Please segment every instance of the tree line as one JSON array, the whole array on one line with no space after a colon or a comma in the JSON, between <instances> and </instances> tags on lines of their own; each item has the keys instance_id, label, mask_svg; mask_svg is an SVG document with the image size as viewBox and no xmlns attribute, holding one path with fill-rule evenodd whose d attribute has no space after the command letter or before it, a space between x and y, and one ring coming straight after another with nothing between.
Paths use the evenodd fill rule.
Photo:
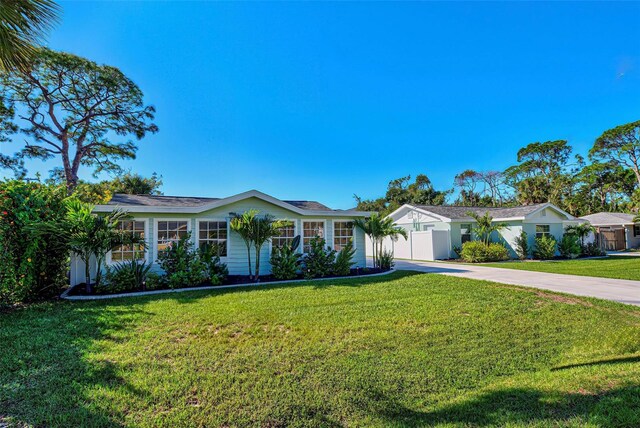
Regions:
<instances>
[{"instance_id":1,"label":"tree line","mask_svg":"<svg viewBox=\"0 0 640 428\"><path fill-rule=\"evenodd\" d=\"M609 129L596 139L586 158L574 152L567 140L559 140L531 143L518 150L515 164L503 170L480 171L468 169L456 174L451 189L436 190L427 175L419 174L412 183L410 176L391 180L383 197L365 200L355 195L357 209L389 213L406 203L421 205L440 205L451 204L461 206L505 207L550 202L570 213L577 216L603 211L636 211L640 204L640 120Z\"/></svg>"}]
</instances>

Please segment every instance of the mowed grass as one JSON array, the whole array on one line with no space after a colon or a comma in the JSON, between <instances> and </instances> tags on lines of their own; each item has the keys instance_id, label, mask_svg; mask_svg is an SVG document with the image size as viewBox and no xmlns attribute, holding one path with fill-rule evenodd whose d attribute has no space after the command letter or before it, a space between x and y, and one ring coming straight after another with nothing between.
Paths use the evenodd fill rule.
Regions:
<instances>
[{"instance_id":1,"label":"mowed grass","mask_svg":"<svg viewBox=\"0 0 640 428\"><path fill-rule=\"evenodd\" d=\"M553 273L621 279L634 280L640 281L640 257L634 256L610 256L605 258L577 259L571 260L529 261L511 261L507 262L483 264L485 266L514 269Z\"/></svg>"},{"instance_id":2,"label":"mowed grass","mask_svg":"<svg viewBox=\"0 0 640 428\"><path fill-rule=\"evenodd\" d=\"M265 426L576 426L640 426L640 308L491 283L437 275L400 272L386 276L238 290L223 290L85 303L60 302L35 305L0 315L0 424L47 426Z\"/></svg>"}]
</instances>

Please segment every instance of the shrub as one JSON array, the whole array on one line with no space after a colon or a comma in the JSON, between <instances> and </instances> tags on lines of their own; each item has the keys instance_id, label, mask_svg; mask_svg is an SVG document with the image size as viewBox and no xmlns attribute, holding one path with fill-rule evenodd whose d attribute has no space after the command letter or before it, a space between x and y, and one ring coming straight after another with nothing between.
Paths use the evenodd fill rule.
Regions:
<instances>
[{"instance_id":1,"label":"shrub","mask_svg":"<svg viewBox=\"0 0 640 428\"><path fill-rule=\"evenodd\" d=\"M336 256L333 271L334 274L340 276L346 276L350 275L351 271L352 262L355 251L352 240L349 240L348 242L341 250Z\"/></svg>"},{"instance_id":2,"label":"shrub","mask_svg":"<svg viewBox=\"0 0 640 428\"><path fill-rule=\"evenodd\" d=\"M458 258L461 258L461 254L462 248L458 246L453 246L452 249L454 253L455 253Z\"/></svg>"},{"instance_id":3,"label":"shrub","mask_svg":"<svg viewBox=\"0 0 640 428\"><path fill-rule=\"evenodd\" d=\"M41 299L58 295L67 284L67 275L69 264L69 255L66 247L55 238L54 233L38 233L33 226L46 222L58 223L66 216L66 207L64 203L66 192L65 188L60 186L49 186L38 183L26 183L15 180L0 183L0 306Z\"/></svg>"},{"instance_id":4,"label":"shrub","mask_svg":"<svg viewBox=\"0 0 640 428\"><path fill-rule=\"evenodd\" d=\"M558 244L558 250L563 257L573 259L578 257L581 253L582 249L580 243L580 238L574 234L569 233L565 233L562 238Z\"/></svg>"},{"instance_id":5,"label":"shrub","mask_svg":"<svg viewBox=\"0 0 640 428\"><path fill-rule=\"evenodd\" d=\"M304 277L307 279L311 279L320 277L324 277L331 274L333 270L336 251L327 246L325 240L322 238L316 237L311 239L309 252L304 257Z\"/></svg>"},{"instance_id":6,"label":"shrub","mask_svg":"<svg viewBox=\"0 0 640 428\"><path fill-rule=\"evenodd\" d=\"M168 287L167 276L159 274L155 272L148 272L146 280L146 290L152 291L153 290L164 289Z\"/></svg>"},{"instance_id":7,"label":"shrub","mask_svg":"<svg viewBox=\"0 0 640 428\"><path fill-rule=\"evenodd\" d=\"M525 231L521 231L519 235L515 237L514 244L515 242L515 251L517 255L520 260L526 260L529 256L530 250L528 242L528 236Z\"/></svg>"},{"instance_id":8,"label":"shrub","mask_svg":"<svg viewBox=\"0 0 640 428\"><path fill-rule=\"evenodd\" d=\"M378 259L379 263L378 266L381 270L386 271L391 270L393 267L395 263L394 261L394 257L393 253L389 250L382 250L380 254Z\"/></svg>"},{"instance_id":9,"label":"shrub","mask_svg":"<svg viewBox=\"0 0 640 428\"><path fill-rule=\"evenodd\" d=\"M599 247L596 243L587 243L582 249L582 254L587 257L593 257L602 256L606 255L606 252Z\"/></svg>"},{"instance_id":10,"label":"shrub","mask_svg":"<svg viewBox=\"0 0 640 428\"><path fill-rule=\"evenodd\" d=\"M535 239L535 247L533 253L536 259L544 260L551 259L555 256L556 242L555 237L544 235Z\"/></svg>"},{"instance_id":11,"label":"shrub","mask_svg":"<svg viewBox=\"0 0 640 428\"><path fill-rule=\"evenodd\" d=\"M472 263L503 261L509 259L509 254L507 249L502 243L492 243L486 244L481 241L468 241L463 244L461 254L464 261Z\"/></svg>"},{"instance_id":12,"label":"shrub","mask_svg":"<svg viewBox=\"0 0 640 428\"><path fill-rule=\"evenodd\" d=\"M116 293L128 291L142 290L152 264L142 261L132 260L119 263L111 267L107 267L106 278L106 282L101 283L96 286L96 291L102 293Z\"/></svg>"},{"instance_id":13,"label":"shrub","mask_svg":"<svg viewBox=\"0 0 640 428\"><path fill-rule=\"evenodd\" d=\"M198 249L198 256L204 268L205 280L210 282L213 285L220 285L226 278L228 274L228 269L226 264L221 262L220 258L218 255L218 248L214 245L205 245Z\"/></svg>"},{"instance_id":14,"label":"shrub","mask_svg":"<svg viewBox=\"0 0 640 428\"><path fill-rule=\"evenodd\" d=\"M503 244L499 243L491 243L487 246L486 255L486 261L491 262L500 261L504 261L509 259L509 253L507 249Z\"/></svg>"},{"instance_id":15,"label":"shrub","mask_svg":"<svg viewBox=\"0 0 640 428\"><path fill-rule=\"evenodd\" d=\"M199 285L207 281L206 265L199 258L190 237L189 233L178 241L174 242L158 255L160 265L166 274L167 283L170 288L178 288Z\"/></svg>"},{"instance_id":16,"label":"shrub","mask_svg":"<svg viewBox=\"0 0 640 428\"><path fill-rule=\"evenodd\" d=\"M302 255L296 252L300 242L300 237L299 235L294 238L290 244L279 247L273 247L270 262L273 276L277 279L282 280L288 280L296 278L301 263L300 259Z\"/></svg>"},{"instance_id":17,"label":"shrub","mask_svg":"<svg viewBox=\"0 0 640 428\"><path fill-rule=\"evenodd\" d=\"M472 263L482 262L486 261L487 246L484 242L478 241L469 241L462 244L461 256L464 261Z\"/></svg>"}]
</instances>

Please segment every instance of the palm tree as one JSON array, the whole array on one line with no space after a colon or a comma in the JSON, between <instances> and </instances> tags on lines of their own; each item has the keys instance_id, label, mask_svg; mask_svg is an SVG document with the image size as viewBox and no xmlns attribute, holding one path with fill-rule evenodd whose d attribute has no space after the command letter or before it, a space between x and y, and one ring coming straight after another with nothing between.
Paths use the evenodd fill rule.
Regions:
<instances>
[{"instance_id":1,"label":"palm tree","mask_svg":"<svg viewBox=\"0 0 640 428\"><path fill-rule=\"evenodd\" d=\"M355 226L363 230L365 234L369 236L372 241L373 249L373 255L374 267L379 267L379 260L383 250L383 242L386 237L390 237L393 241L397 241L400 235L407 239L407 233L405 229L396 225L390 217L384 217L378 213L374 213L369 218L363 219L354 219Z\"/></svg>"},{"instance_id":2,"label":"palm tree","mask_svg":"<svg viewBox=\"0 0 640 428\"><path fill-rule=\"evenodd\" d=\"M96 215L92 213L94 205L83 203L75 199L66 200L67 216L62 222L43 223L36 225L36 231L50 234L57 238L56 245L61 245L77 255L83 262L85 266L85 282L88 292L92 291L90 268L91 256L96 258L96 267L95 284L99 286L102 275L102 267L108 252L121 245L132 245L146 247L145 239L119 229L119 222L128 218L128 214L120 210L115 210L105 215Z\"/></svg>"},{"instance_id":3,"label":"palm tree","mask_svg":"<svg viewBox=\"0 0 640 428\"><path fill-rule=\"evenodd\" d=\"M291 221L277 220L271 215L258 216L259 210L252 209L240 214L232 213L232 218L230 222L230 228L239 234L247 246L249 278L259 281L261 248L274 237L279 236L282 228L290 225ZM256 259L255 264L255 275L252 275L251 260L250 252L253 245Z\"/></svg>"},{"instance_id":4,"label":"palm tree","mask_svg":"<svg viewBox=\"0 0 640 428\"><path fill-rule=\"evenodd\" d=\"M499 223L494 223L491 215L487 212L482 216L476 213L470 211L466 214L471 217L476 221L476 225L474 225L473 231L477 238L481 241L486 245L488 245L490 241L492 233L501 231L509 228L508 224L503 222Z\"/></svg>"},{"instance_id":5,"label":"palm tree","mask_svg":"<svg viewBox=\"0 0 640 428\"><path fill-rule=\"evenodd\" d=\"M595 232L595 227L587 222L583 222L585 223L580 223L576 225L571 225L566 227L565 230L567 233L576 235L580 238L582 249L585 245L584 240L590 233ZM640 218L637 216L634 220L636 223Z\"/></svg>"},{"instance_id":6,"label":"palm tree","mask_svg":"<svg viewBox=\"0 0 640 428\"><path fill-rule=\"evenodd\" d=\"M27 72L30 68L33 56L36 51L36 47L52 27L59 20L60 8L53 0L1 0L0 5L0 70L7 72Z\"/></svg>"}]
</instances>

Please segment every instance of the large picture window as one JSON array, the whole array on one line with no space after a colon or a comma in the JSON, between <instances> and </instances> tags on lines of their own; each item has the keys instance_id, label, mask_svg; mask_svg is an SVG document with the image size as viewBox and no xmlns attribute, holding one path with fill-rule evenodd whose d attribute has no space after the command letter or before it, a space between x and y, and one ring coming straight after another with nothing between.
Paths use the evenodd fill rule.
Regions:
<instances>
[{"instance_id":1,"label":"large picture window","mask_svg":"<svg viewBox=\"0 0 640 428\"><path fill-rule=\"evenodd\" d=\"M536 238L540 238L544 236L551 236L550 231L550 226L548 225L536 225Z\"/></svg>"},{"instance_id":2,"label":"large picture window","mask_svg":"<svg viewBox=\"0 0 640 428\"><path fill-rule=\"evenodd\" d=\"M111 251L111 261L114 262L136 260L145 260L145 248L143 244L136 244L134 245L123 245L116 248ZM118 224L118 229L126 234L144 239L145 235L145 224L143 221L129 220L121 220Z\"/></svg>"},{"instance_id":3,"label":"large picture window","mask_svg":"<svg viewBox=\"0 0 640 428\"><path fill-rule=\"evenodd\" d=\"M343 247L347 245L349 241L353 240L353 222L347 221L334 221L334 249L337 251L341 251Z\"/></svg>"},{"instance_id":4,"label":"large picture window","mask_svg":"<svg viewBox=\"0 0 640 428\"><path fill-rule=\"evenodd\" d=\"M227 257L227 221L199 221L199 231L198 244L200 248L208 245L215 250L216 254L220 257Z\"/></svg>"},{"instance_id":5,"label":"large picture window","mask_svg":"<svg viewBox=\"0 0 640 428\"><path fill-rule=\"evenodd\" d=\"M157 249L158 253L164 250L173 242L177 242L182 238L188 236L188 221L157 221Z\"/></svg>"},{"instance_id":6,"label":"large picture window","mask_svg":"<svg viewBox=\"0 0 640 428\"><path fill-rule=\"evenodd\" d=\"M286 225L286 226L279 229L279 236L273 237L271 241L273 248L280 247L285 245L289 245L293 240L295 236L295 226L293 220Z\"/></svg>"},{"instance_id":7,"label":"large picture window","mask_svg":"<svg viewBox=\"0 0 640 428\"><path fill-rule=\"evenodd\" d=\"M324 238L324 221L308 221L303 223L303 252L308 253L310 249L310 244L311 240L315 237Z\"/></svg>"}]
</instances>

